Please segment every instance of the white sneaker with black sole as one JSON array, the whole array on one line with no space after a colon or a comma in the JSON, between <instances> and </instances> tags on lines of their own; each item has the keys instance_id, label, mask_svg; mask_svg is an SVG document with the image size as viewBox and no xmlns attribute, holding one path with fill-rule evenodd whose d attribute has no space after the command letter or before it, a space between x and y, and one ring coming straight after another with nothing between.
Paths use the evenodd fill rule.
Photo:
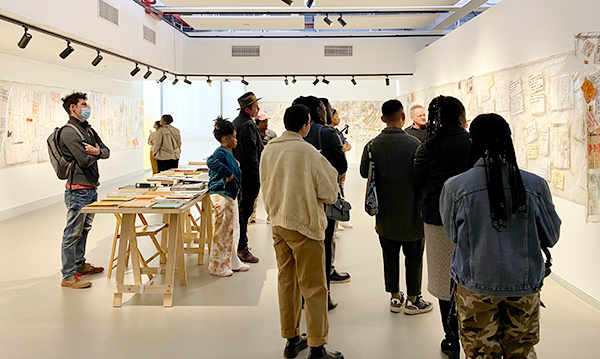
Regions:
<instances>
[{"instance_id":1,"label":"white sneaker with black sole","mask_svg":"<svg viewBox=\"0 0 600 359\"><path fill-rule=\"evenodd\" d=\"M405 307L404 314L411 315L420 314L430 312L433 308L433 303L425 300L419 294L415 303L413 303L407 299Z\"/></svg>"}]
</instances>

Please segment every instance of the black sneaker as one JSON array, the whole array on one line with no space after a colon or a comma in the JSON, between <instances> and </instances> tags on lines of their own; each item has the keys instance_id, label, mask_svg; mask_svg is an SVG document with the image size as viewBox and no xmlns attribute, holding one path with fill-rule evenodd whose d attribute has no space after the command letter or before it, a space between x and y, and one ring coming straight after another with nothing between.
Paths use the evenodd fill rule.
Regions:
<instances>
[{"instance_id":1,"label":"black sneaker","mask_svg":"<svg viewBox=\"0 0 600 359\"><path fill-rule=\"evenodd\" d=\"M307 340L307 334L302 334L302 335L294 338L288 339L284 351L284 358L296 358L300 352L308 347Z\"/></svg>"},{"instance_id":2,"label":"black sneaker","mask_svg":"<svg viewBox=\"0 0 600 359\"><path fill-rule=\"evenodd\" d=\"M330 276L330 281L333 283L345 283L350 281L351 277L349 273L345 272L338 272L334 269Z\"/></svg>"}]
</instances>

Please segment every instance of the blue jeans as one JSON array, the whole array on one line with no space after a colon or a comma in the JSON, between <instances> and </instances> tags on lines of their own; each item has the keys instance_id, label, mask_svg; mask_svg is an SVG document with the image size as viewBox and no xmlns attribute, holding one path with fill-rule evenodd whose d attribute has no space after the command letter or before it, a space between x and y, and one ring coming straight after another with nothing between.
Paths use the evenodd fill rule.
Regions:
<instances>
[{"instance_id":1,"label":"blue jeans","mask_svg":"<svg viewBox=\"0 0 600 359\"><path fill-rule=\"evenodd\" d=\"M77 273L77 269L85 264L85 252L87 237L92 225L94 214L90 213L81 213L81 209L85 206L97 200L97 191L94 187L93 189L87 189L65 190L64 199L68 210L66 226L63 233L62 246L62 269L63 279L67 279Z\"/></svg>"}]
</instances>

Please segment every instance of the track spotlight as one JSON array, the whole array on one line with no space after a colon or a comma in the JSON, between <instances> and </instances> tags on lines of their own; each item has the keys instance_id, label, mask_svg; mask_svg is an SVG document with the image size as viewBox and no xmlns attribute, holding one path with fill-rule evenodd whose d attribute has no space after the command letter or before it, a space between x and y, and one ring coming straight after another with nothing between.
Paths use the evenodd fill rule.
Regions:
<instances>
[{"instance_id":1,"label":"track spotlight","mask_svg":"<svg viewBox=\"0 0 600 359\"><path fill-rule=\"evenodd\" d=\"M149 67L147 67L147 71L143 76L144 79L148 79L151 76L152 72Z\"/></svg>"},{"instance_id":2,"label":"track spotlight","mask_svg":"<svg viewBox=\"0 0 600 359\"><path fill-rule=\"evenodd\" d=\"M281 0L289 6L292 6L294 1L292 0Z\"/></svg>"},{"instance_id":3,"label":"track spotlight","mask_svg":"<svg viewBox=\"0 0 600 359\"><path fill-rule=\"evenodd\" d=\"M70 55L74 50L75 49L71 46L69 41L67 41L67 46L59 55L60 58L64 59Z\"/></svg>"},{"instance_id":4,"label":"track spotlight","mask_svg":"<svg viewBox=\"0 0 600 359\"><path fill-rule=\"evenodd\" d=\"M390 86L390 81L388 76L386 74L386 78L385 80L386 86Z\"/></svg>"},{"instance_id":5,"label":"track spotlight","mask_svg":"<svg viewBox=\"0 0 600 359\"><path fill-rule=\"evenodd\" d=\"M139 67L137 63L136 63L135 67L130 73L131 76L135 76L141 69Z\"/></svg>"},{"instance_id":6,"label":"track spotlight","mask_svg":"<svg viewBox=\"0 0 600 359\"><path fill-rule=\"evenodd\" d=\"M165 72L163 70L163 76L158 80L160 83L164 82L167 78L167 76Z\"/></svg>"},{"instance_id":7,"label":"track spotlight","mask_svg":"<svg viewBox=\"0 0 600 359\"><path fill-rule=\"evenodd\" d=\"M353 85L357 85L357 83L353 75L351 81L351 82Z\"/></svg>"},{"instance_id":8,"label":"track spotlight","mask_svg":"<svg viewBox=\"0 0 600 359\"><path fill-rule=\"evenodd\" d=\"M337 20L342 26L343 27L345 27L347 24L345 20L343 18L341 13L340 16Z\"/></svg>"},{"instance_id":9,"label":"track spotlight","mask_svg":"<svg viewBox=\"0 0 600 359\"><path fill-rule=\"evenodd\" d=\"M289 85L289 81L287 76L285 76L284 82L286 86Z\"/></svg>"},{"instance_id":10,"label":"track spotlight","mask_svg":"<svg viewBox=\"0 0 600 359\"><path fill-rule=\"evenodd\" d=\"M319 81L318 77L316 77L312 84L315 86L319 83L320 79Z\"/></svg>"},{"instance_id":11,"label":"track spotlight","mask_svg":"<svg viewBox=\"0 0 600 359\"><path fill-rule=\"evenodd\" d=\"M191 85L192 83L191 81L187 79L187 76L185 76L184 83L189 84L187 85Z\"/></svg>"},{"instance_id":12,"label":"track spotlight","mask_svg":"<svg viewBox=\"0 0 600 359\"><path fill-rule=\"evenodd\" d=\"M28 44L32 37L32 36L29 32L28 34L28 30L25 26L24 28L24 33L20 40L19 39L18 46L19 48L24 49Z\"/></svg>"},{"instance_id":13,"label":"track spotlight","mask_svg":"<svg viewBox=\"0 0 600 359\"><path fill-rule=\"evenodd\" d=\"M323 78L322 82L327 85L331 82L324 77L326 76L323 76Z\"/></svg>"},{"instance_id":14,"label":"track spotlight","mask_svg":"<svg viewBox=\"0 0 600 359\"><path fill-rule=\"evenodd\" d=\"M177 84L179 80L178 79L176 75L175 78L172 83L174 85L176 85Z\"/></svg>"},{"instance_id":15,"label":"track spotlight","mask_svg":"<svg viewBox=\"0 0 600 359\"><path fill-rule=\"evenodd\" d=\"M212 85L212 79L211 81L210 76L207 77L207 82L209 86Z\"/></svg>"},{"instance_id":16,"label":"track spotlight","mask_svg":"<svg viewBox=\"0 0 600 359\"><path fill-rule=\"evenodd\" d=\"M294 75L293 78L291 82L293 84L295 84L297 81Z\"/></svg>"},{"instance_id":17,"label":"track spotlight","mask_svg":"<svg viewBox=\"0 0 600 359\"><path fill-rule=\"evenodd\" d=\"M97 50L97 55L91 63L93 66L97 66L103 59L102 54L101 56L100 51Z\"/></svg>"},{"instance_id":18,"label":"track spotlight","mask_svg":"<svg viewBox=\"0 0 600 359\"><path fill-rule=\"evenodd\" d=\"M307 7L310 8L311 8L312 4L313 6L314 0L308 0L306 4Z\"/></svg>"},{"instance_id":19,"label":"track spotlight","mask_svg":"<svg viewBox=\"0 0 600 359\"><path fill-rule=\"evenodd\" d=\"M323 20L327 25L331 27L332 25L333 27L333 21L330 19L329 18L327 13L326 16Z\"/></svg>"},{"instance_id":20,"label":"track spotlight","mask_svg":"<svg viewBox=\"0 0 600 359\"><path fill-rule=\"evenodd\" d=\"M242 76L242 78L241 83L247 86L248 84L249 86L249 82L245 80L244 76Z\"/></svg>"}]
</instances>

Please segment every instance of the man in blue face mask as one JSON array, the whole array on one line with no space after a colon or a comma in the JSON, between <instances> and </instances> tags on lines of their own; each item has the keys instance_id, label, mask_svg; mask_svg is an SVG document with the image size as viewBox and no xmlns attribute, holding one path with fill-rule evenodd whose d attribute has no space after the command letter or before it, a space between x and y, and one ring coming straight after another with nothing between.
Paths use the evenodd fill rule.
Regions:
<instances>
[{"instance_id":1,"label":"man in blue face mask","mask_svg":"<svg viewBox=\"0 0 600 359\"><path fill-rule=\"evenodd\" d=\"M76 164L72 167L72 171L68 176L64 198L68 210L66 226L64 230L62 244L62 286L76 289L87 288L93 284L89 281L79 277L84 275L101 273L105 268L93 266L85 261L85 251L87 238L95 214L80 213L83 207L97 200L97 191L99 175L97 160L109 158L110 151L104 144L96 132L87 121L91 113L86 94L77 92L63 98L63 107L69 115L69 121L59 132L59 144L60 150L65 159Z\"/></svg>"}]
</instances>

